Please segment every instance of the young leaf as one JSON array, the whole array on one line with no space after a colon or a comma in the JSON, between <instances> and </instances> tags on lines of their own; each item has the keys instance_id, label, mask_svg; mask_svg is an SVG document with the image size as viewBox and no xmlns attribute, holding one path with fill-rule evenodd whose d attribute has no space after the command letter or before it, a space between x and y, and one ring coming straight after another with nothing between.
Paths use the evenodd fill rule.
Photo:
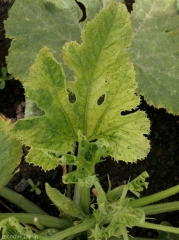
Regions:
<instances>
[{"instance_id":1,"label":"young leaf","mask_svg":"<svg viewBox=\"0 0 179 240\"><path fill-rule=\"evenodd\" d=\"M101 199L97 199L98 205L98 209L93 212L93 214L96 220L96 225L94 229L92 229L92 235L96 238L100 232L100 234L101 238L99 239L104 239L102 238L108 239L113 236L119 237L119 236L123 235L123 239L124 239L128 240L128 236L127 234L128 232L126 228L127 227L131 228L137 224L140 224L145 222L145 213L142 209L138 208L134 208L130 206L130 198L127 198L126 196L129 189L129 184L128 184L123 187L122 193L119 200L113 201L107 203L106 201L106 194L104 197L104 193L98 188L99 191L100 190L101 195ZM105 221L107 217L110 219L109 225L106 226L102 225L107 223ZM97 197L99 192L98 190L97 192ZM109 194L107 197L110 197ZM106 210L107 212L103 211ZM103 197L103 201L100 200L102 200ZM96 188L96 183L95 186Z\"/></svg>"},{"instance_id":2,"label":"young leaf","mask_svg":"<svg viewBox=\"0 0 179 240\"><path fill-rule=\"evenodd\" d=\"M146 178L150 177L149 176L147 172L145 170L144 172L140 174L140 175L130 182L128 183L128 187L130 191L138 197L140 197L140 192L143 191L144 188L148 189L146 188L148 188L148 184L150 183L146 182Z\"/></svg>"},{"instance_id":3,"label":"young leaf","mask_svg":"<svg viewBox=\"0 0 179 240\"><path fill-rule=\"evenodd\" d=\"M178 55L179 43L179 17L177 14L176 0L154 0L156 1L146 0L144 5L143 0L136 0L131 17L132 25L135 32L134 38L130 48L130 52L135 68L137 81L139 85L138 94L143 95L147 102L151 105L153 105L158 108L166 108L169 113L178 114L179 112L179 67L179 59Z\"/></svg>"},{"instance_id":4,"label":"young leaf","mask_svg":"<svg viewBox=\"0 0 179 240\"><path fill-rule=\"evenodd\" d=\"M10 217L1 221L0 222L0 229L2 229L2 238L5 239L17 239L21 240L26 239L32 240L34 239L43 240L47 240L50 238L40 235L38 235L32 232L30 228L26 227L24 227L18 222L16 218L12 217Z\"/></svg>"},{"instance_id":5,"label":"young leaf","mask_svg":"<svg viewBox=\"0 0 179 240\"><path fill-rule=\"evenodd\" d=\"M108 149L106 149L105 145L100 143L100 141L98 140L94 142L89 142L87 138L79 131L78 132L78 156L68 155L67 154L62 157L64 158L59 159L59 163L62 165L71 165L71 164L76 166L76 169L73 171L68 173L63 176L63 181L65 184L74 183L74 184L78 183L79 186L84 186L89 188L93 186L95 181L96 181L96 175L94 174L95 170L95 165L101 161L101 157L109 155L108 154ZM63 161L66 160L66 162Z\"/></svg>"},{"instance_id":6,"label":"young leaf","mask_svg":"<svg viewBox=\"0 0 179 240\"><path fill-rule=\"evenodd\" d=\"M31 69L28 81L24 84L27 96L38 104L38 106L46 113L43 116L20 120L14 125L14 134L27 145L32 147L26 160L37 165L42 166L45 171L56 167L59 163L59 158L63 155L69 152L73 153L74 146L74 142L78 141L78 135L79 129L87 138L89 142L98 139L98 144L106 148L106 154L115 158L115 160L123 160L129 162L134 162L145 157L149 150L149 141L143 136L149 132L149 121L144 112L136 111L133 113L123 114L123 111L128 110L135 109L140 101L140 97L135 95L136 84L134 75L134 70L126 50L129 46L132 36L132 31L128 12L123 4L112 3L107 9L103 10L96 16L95 20L87 24L82 31L82 44L78 45L75 41L65 45L63 49L63 55L66 63L75 73L77 79L66 86L65 77L60 65L55 60L46 47L41 50L36 59ZM69 91L74 97L73 103L69 98Z\"/></svg>"},{"instance_id":7,"label":"young leaf","mask_svg":"<svg viewBox=\"0 0 179 240\"><path fill-rule=\"evenodd\" d=\"M10 179L12 178L14 170L18 165L20 162L22 154L22 147L21 143L11 136L11 129L12 125L10 120L7 120L0 115L0 154L0 180L1 178L0 185L0 189L7 184Z\"/></svg>"}]
</instances>

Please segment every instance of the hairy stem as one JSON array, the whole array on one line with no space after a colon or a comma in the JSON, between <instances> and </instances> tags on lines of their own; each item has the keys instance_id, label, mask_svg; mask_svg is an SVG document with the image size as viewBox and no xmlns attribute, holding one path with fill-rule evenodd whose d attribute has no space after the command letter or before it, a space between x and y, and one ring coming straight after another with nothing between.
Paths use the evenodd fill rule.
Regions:
<instances>
[{"instance_id":1,"label":"hairy stem","mask_svg":"<svg viewBox=\"0 0 179 240\"><path fill-rule=\"evenodd\" d=\"M166 240L164 239L155 239L151 238L153 239L149 238L135 237L130 237L129 235L129 240ZM119 240L119 238L115 237L110 237L109 240ZM124 240L124 239L125 238L121 239ZM89 238L89 240L90 240L90 239Z\"/></svg>"},{"instance_id":2,"label":"hairy stem","mask_svg":"<svg viewBox=\"0 0 179 240\"><path fill-rule=\"evenodd\" d=\"M89 215L90 213L89 209L90 205L90 188L85 187L81 187L77 184L76 183L75 188L73 200L74 202L80 206L81 206L82 209L85 214Z\"/></svg>"},{"instance_id":3,"label":"hairy stem","mask_svg":"<svg viewBox=\"0 0 179 240\"><path fill-rule=\"evenodd\" d=\"M135 226L143 228L145 228L157 230L168 232L172 233L179 234L179 228L172 227L170 226L166 226L158 224L151 223L145 222L146 223L136 224L135 225Z\"/></svg>"},{"instance_id":4,"label":"hairy stem","mask_svg":"<svg viewBox=\"0 0 179 240\"><path fill-rule=\"evenodd\" d=\"M179 192L179 185L176 186L168 189L155 194L153 194L149 196L138 199L130 202L130 206L135 208L144 206L161 200L171 196Z\"/></svg>"},{"instance_id":5,"label":"hairy stem","mask_svg":"<svg viewBox=\"0 0 179 240\"><path fill-rule=\"evenodd\" d=\"M36 205L27 199L25 198L21 195L10 189L6 187L4 187L0 189L0 196L1 196L25 211L25 212L29 213L40 214L47 215L47 213L45 212Z\"/></svg>"},{"instance_id":6,"label":"hairy stem","mask_svg":"<svg viewBox=\"0 0 179 240\"><path fill-rule=\"evenodd\" d=\"M72 199L71 194L71 184L67 184L66 189L66 196L71 199ZM72 172L73 168L72 164L71 166L70 164L68 167L68 173Z\"/></svg>"},{"instance_id":7,"label":"hairy stem","mask_svg":"<svg viewBox=\"0 0 179 240\"><path fill-rule=\"evenodd\" d=\"M82 187L81 203L82 210L83 210L85 214L89 215L90 213L90 188L84 187Z\"/></svg>"},{"instance_id":8,"label":"hairy stem","mask_svg":"<svg viewBox=\"0 0 179 240\"><path fill-rule=\"evenodd\" d=\"M53 236L51 236L51 239L54 240L62 240L66 238L67 237L69 237L81 232L87 231L89 229L94 225L95 221L95 219L91 218L92 219L87 219L81 223L75 226L74 226L62 231L59 233Z\"/></svg>"},{"instance_id":9,"label":"hairy stem","mask_svg":"<svg viewBox=\"0 0 179 240\"><path fill-rule=\"evenodd\" d=\"M80 206L81 206L81 202L82 188L77 184L75 184L74 194L73 199L74 202Z\"/></svg>"},{"instance_id":10,"label":"hairy stem","mask_svg":"<svg viewBox=\"0 0 179 240\"><path fill-rule=\"evenodd\" d=\"M40 224L45 227L51 228L64 229L68 228L72 226L72 222L69 222L71 221L65 219L61 219L59 218L46 215L37 214L21 213L1 213L0 216L0 221L7 218L11 217L15 217L20 223L34 224L34 218L37 218Z\"/></svg>"},{"instance_id":11,"label":"hairy stem","mask_svg":"<svg viewBox=\"0 0 179 240\"><path fill-rule=\"evenodd\" d=\"M179 201L174 202L164 203L163 203L152 205L142 207L141 209L144 210L146 216L147 215L154 215L167 212L179 210Z\"/></svg>"}]
</instances>

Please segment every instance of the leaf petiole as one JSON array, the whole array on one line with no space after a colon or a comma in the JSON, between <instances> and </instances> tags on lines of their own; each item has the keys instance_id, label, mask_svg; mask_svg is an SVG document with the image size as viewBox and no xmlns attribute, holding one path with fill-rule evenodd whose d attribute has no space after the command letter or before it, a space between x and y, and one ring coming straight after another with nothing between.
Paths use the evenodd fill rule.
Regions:
<instances>
[{"instance_id":1,"label":"leaf petiole","mask_svg":"<svg viewBox=\"0 0 179 240\"><path fill-rule=\"evenodd\" d=\"M177 185L177 186L169 188L169 189L162 191L158 193L153 194L149 196L145 197L135 200L134 200L130 202L130 206L135 208L144 206L161 200L171 196L174 195L179 192L179 185Z\"/></svg>"}]
</instances>

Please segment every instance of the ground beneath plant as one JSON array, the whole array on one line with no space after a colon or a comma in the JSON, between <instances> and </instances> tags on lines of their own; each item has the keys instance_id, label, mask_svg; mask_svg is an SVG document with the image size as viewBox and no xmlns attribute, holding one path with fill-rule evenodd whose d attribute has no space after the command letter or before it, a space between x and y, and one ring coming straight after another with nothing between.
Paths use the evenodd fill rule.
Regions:
<instances>
[{"instance_id":1,"label":"ground beneath plant","mask_svg":"<svg viewBox=\"0 0 179 240\"><path fill-rule=\"evenodd\" d=\"M147 105L145 101L141 99L140 109L146 112L151 122L151 132L148 137L151 142L151 150L147 157L142 161L138 161L137 164L127 164L121 161L117 163L110 159L108 159L104 162L97 165L96 171L105 190L108 190L108 180L107 175L108 173L113 187L126 183L129 179L133 179L146 170L150 176L148 189L143 192L141 196L146 196L152 194L179 184L179 117L168 113L163 109L156 109L151 106ZM62 182L62 169L59 167L53 171L45 172L38 167L34 167L25 162L25 156L27 152L27 148L24 148L24 155L20 164L18 173L16 173L9 183L8 186L38 205L49 214L57 217L59 214L58 210L53 206L45 193L44 187L44 183L47 182L52 186L64 192L65 190L65 186ZM8 81L4 90L0 90L0 112L10 119L14 122L18 119L24 117L25 100L23 87L18 80L11 80L13 81ZM4 34L3 20L7 18L9 10L14 0L0 0L0 67L6 66L5 56L8 54L8 50L11 40L5 39ZM179 227L179 223L178 212L173 212L154 216L153 222L159 223L163 221L168 221L174 226ZM133 236L156 238L158 235L156 231L134 228L132 231ZM0 197L0 212L9 212L9 208L16 212L21 211L17 207ZM29 190L32 188L27 184L23 184L29 178L33 179L34 183L40 182L41 195L37 195ZM164 201L179 201L179 193L174 196ZM131 9L132 1L126 1L128 8Z\"/></svg>"}]
</instances>

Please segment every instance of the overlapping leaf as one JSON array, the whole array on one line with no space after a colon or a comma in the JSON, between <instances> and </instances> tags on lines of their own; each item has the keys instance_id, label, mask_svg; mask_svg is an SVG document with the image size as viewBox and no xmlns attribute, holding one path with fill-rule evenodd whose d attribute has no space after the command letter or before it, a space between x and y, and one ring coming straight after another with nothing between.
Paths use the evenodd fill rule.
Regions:
<instances>
[{"instance_id":1,"label":"overlapping leaf","mask_svg":"<svg viewBox=\"0 0 179 240\"><path fill-rule=\"evenodd\" d=\"M18 165L21 159L22 153L22 147L19 141L18 141L10 135L11 124L10 120L5 121L0 115L0 180L1 178L0 185L0 189L8 183L8 182L12 177L12 175L15 169Z\"/></svg>"},{"instance_id":2,"label":"overlapping leaf","mask_svg":"<svg viewBox=\"0 0 179 240\"><path fill-rule=\"evenodd\" d=\"M61 53L62 47L66 41L75 40L80 41L81 24L79 22L82 16L82 13L76 2L73 0L26 0L16 0L12 8L9 13L9 18L5 21L6 37L13 39L7 60L8 66L8 71L13 74L13 76L23 82L27 79L29 72L29 68L32 64L37 54L43 46L47 46L58 60L61 61L62 59ZM68 77L70 79L71 73L67 70Z\"/></svg>"},{"instance_id":3,"label":"overlapping leaf","mask_svg":"<svg viewBox=\"0 0 179 240\"><path fill-rule=\"evenodd\" d=\"M31 118L18 121L15 125L14 132L23 142L31 147L27 160L30 162L41 166L46 170L54 168L59 164L59 159L62 155L73 151L74 146L74 142L78 140L77 134L79 130L86 136L89 141L99 140L102 146L108 147L108 154L118 160L123 160L129 162L133 162L146 156L149 150L149 143L143 135L149 133L149 122L144 112L137 111L130 114L122 114L125 109L129 111L136 108L140 101L139 97L135 95L136 84L134 75L134 70L126 50L129 46L132 36L132 30L130 26L130 19L124 4L112 3L107 9L103 10L96 16L95 20L87 24L82 31L82 44L79 45L75 42L71 42L65 45L63 49L63 56L66 63L74 72L77 79L73 82L69 82L67 88L63 71L58 63L49 52L47 48L42 49L38 55L34 64L31 69L28 81L24 84L27 96L38 104L39 107L45 112L44 116ZM69 101L69 91L74 97L74 102Z\"/></svg>"},{"instance_id":4,"label":"overlapping leaf","mask_svg":"<svg viewBox=\"0 0 179 240\"><path fill-rule=\"evenodd\" d=\"M80 2L84 5L86 12L86 20L85 20L86 22L91 21L98 12L102 9L108 7L108 5L112 2L117 2L124 3L124 0L97 0L93 1L95 0L80 0Z\"/></svg>"},{"instance_id":5,"label":"overlapping leaf","mask_svg":"<svg viewBox=\"0 0 179 240\"><path fill-rule=\"evenodd\" d=\"M159 108L166 108L169 113L178 114L179 112L179 39L179 17L177 14L176 0L146 0L144 5L144 0L136 0L132 14L131 19L135 34L130 50L136 73L136 78L139 86L138 93L144 96L147 102L152 105Z\"/></svg>"},{"instance_id":6,"label":"overlapping leaf","mask_svg":"<svg viewBox=\"0 0 179 240\"><path fill-rule=\"evenodd\" d=\"M71 40L75 40L80 43L81 42L80 37L82 27L85 22L79 22L83 15L83 14L75 0L22 0L16 0L12 8L9 12L9 18L5 21L6 37L13 39L7 60L8 66L8 71L13 74L13 76L23 82L27 79L29 72L29 68L32 64L37 54L43 46L47 46L53 54L57 60L63 63L61 51L64 43ZM101 8L106 7L113 0L105 0L101 2L100 0L94 1L87 1L83 0L82 3L86 4L87 17L85 21L86 22L92 19L95 14L99 12ZM63 67L66 73L67 80L73 80L73 74L63 64Z\"/></svg>"},{"instance_id":7,"label":"overlapping leaf","mask_svg":"<svg viewBox=\"0 0 179 240\"><path fill-rule=\"evenodd\" d=\"M73 80L74 78L73 72L63 64L63 61L61 51L64 43L71 40L75 40L80 43L81 42L80 37L81 30L83 25L94 17L95 14L99 12L101 8L108 6L112 0L81 1L86 8L87 17L83 22L79 22L83 14L75 0L60 1L58 0L16 0L12 8L9 13L9 17L7 21L5 21L6 37L13 39L7 60L9 70L15 78L23 82L27 79L29 72L29 68L35 59L36 55L43 46L47 46L54 55L58 61L60 61L63 65L67 80ZM25 117L33 115L41 115L42 113L30 99L26 99Z\"/></svg>"}]
</instances>

